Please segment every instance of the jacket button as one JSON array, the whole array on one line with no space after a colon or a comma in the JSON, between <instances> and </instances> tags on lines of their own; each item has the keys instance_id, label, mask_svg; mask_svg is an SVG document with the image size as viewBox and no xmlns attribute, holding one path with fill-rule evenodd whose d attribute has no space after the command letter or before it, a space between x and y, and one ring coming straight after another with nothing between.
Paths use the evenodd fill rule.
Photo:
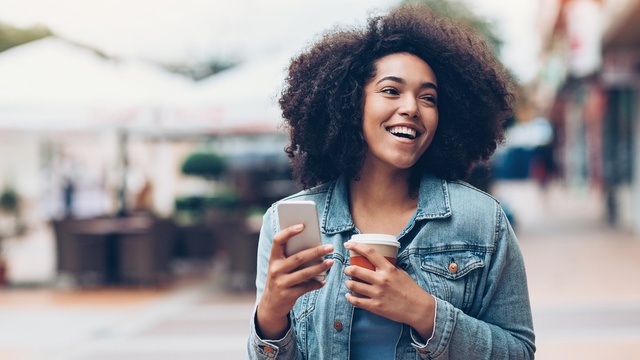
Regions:
<instances>
[{"instance_id":1,"label":"jacket button","mask_svg":"<svg viewBox=\"0 0 640 360\"><path fill-rule=\"evenodd\" d=\"M339 321L335 321L333 325L335 330L338 331L342 331L343 329L343 324Z\"/></svg>"},{"instance_id":2,"label":"jacket button","mask_svg":"<svg viewBox=\"0 0 640 360\"><path fill-rule=\"evenodd\" d=\"M448 268L449 272L454 273L456 273L458 270L458 264L455 263L455 262L451 262L453 263L450 263Z\"/></svg>"}]
</instances>

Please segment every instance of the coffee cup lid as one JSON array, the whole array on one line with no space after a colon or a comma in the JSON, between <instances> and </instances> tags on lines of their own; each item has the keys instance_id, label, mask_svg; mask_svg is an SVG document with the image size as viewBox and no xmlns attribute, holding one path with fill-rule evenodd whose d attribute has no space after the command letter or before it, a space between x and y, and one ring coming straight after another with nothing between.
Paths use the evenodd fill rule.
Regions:
<instances>
[{"instance_id":1,"label":"coffee cup lid","mask_svg":"<svg viewBox=\"0 0 640 360\"><path fill-rule=\"evenodd\" d=\"M361 243L365 243L375 245L390 245L399 248L400 244L394 235L384 234L354 234L349 241L354 242Z\"/></svg>"}]
</instances>

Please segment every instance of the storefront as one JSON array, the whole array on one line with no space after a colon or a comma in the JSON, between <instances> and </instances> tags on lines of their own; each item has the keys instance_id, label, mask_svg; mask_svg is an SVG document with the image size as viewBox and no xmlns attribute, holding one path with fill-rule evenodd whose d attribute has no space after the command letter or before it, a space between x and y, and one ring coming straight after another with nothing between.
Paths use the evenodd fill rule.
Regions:
<instances>
[{"instance_id":1,"label":"storefront","mask_svg":"<svg viewBox=\"0 0 640 360\"><path fill-rule=\"evenodd\" d=\"M574 188L601 192L607 211L603 216L613 227L640 232L640 152L640 56L640 0L615 1L608 0L564 0L560 2L560 10L547 41L547 61L543 67L542 80L538 92L546 92L553 84L556 91L548 106L550 117L558 129L559 137L557 156L562 169L561 175L566 184ZM555 76L544 78L549 72ZM560 62L562 71L557 71Z\"/></svg>"}]
</instances>

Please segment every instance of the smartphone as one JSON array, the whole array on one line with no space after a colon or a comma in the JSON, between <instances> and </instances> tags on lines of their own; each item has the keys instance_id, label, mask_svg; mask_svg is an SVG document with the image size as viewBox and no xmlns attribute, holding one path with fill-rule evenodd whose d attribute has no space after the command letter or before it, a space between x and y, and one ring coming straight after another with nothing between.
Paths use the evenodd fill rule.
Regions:
<instances>
[{"instance_id":1,"label":"smartphone","mask_svg":"<svg viewBox=\"0 0 640 360\"><path fill-rule=\"evenodd\" d=\"M283 201L277 204L277 212L281 229L297 224L304 224L304 230L298 234L289 239L285 245L285 254L287 257L300 251L318 246L322 244L318 215L315 202L302 200L300 201ZM323 262L321 257L310 262L303 264L301 268ZM326 277L326 271L315 277L316 280L321 281Z\"/></svg>"}]
</instances>

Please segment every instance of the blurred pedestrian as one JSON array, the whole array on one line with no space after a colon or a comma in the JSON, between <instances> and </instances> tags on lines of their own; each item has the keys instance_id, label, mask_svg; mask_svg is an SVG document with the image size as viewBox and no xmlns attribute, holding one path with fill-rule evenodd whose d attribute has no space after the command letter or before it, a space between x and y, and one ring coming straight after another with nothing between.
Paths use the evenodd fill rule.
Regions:
<instances>
[{"instance_id":1,"label":"blurred pedestrian","mask_svg":"<svg viewBox=\"0 0 640 360\"><path fill-rule=\"evenodd\" d=\"M60 170L61 174L63 217L67 218L75 216L75 212L77 189L77 180L79 173L75 159L69 157L63 156L61 163Z\"/></svg>"},{"instance_id":2,"label":"blurred pedestrian","mask_svg":"<svg viewBox=\"0 0 640 360\"><path fill-rule=\"evenodd\" d=\"M384 16L371 18L365 28L335 29L292 60L280 104L289 133L288 153L295 178L307 189L286 199L313 200L317 204L324 244L289 257L284 256L284 244L303 227L279 228L274 206L265 213L259 242L256 309L252 319L248 350L250 359L531 359L535 349L525 270L517 239L497 200L461 181L476 161L489 158L503 137L503 122L511 115L514 96L513 82L482 39L466 27L439 17L423 6L405 4ZM401 244L396 267L367 245L346 242L356 233L394 234ZM349 263L349 250L368 258L376 270L354 266ZM323 257L323 262L300 270L298 265ZM327 270L326 280L318 281L313 277Z\"/></svg>"},{"instance_id":3,"label":"blurred pedestrian","mask_svg":"<svg viewBox=\"0 0 640 360\"><path fill-rule=\"evenodd\" d=\"M548 185L553 178L555 173L554 150L554 133L552 125L546 118L539 116L532 120L530 126L531 130L536 130L532 133L537 134L533 136L538 139L533 148L530 169L531 176L538 184L543 191L547 189Z\"/></svg>"},{"instance_id":4,"label":"blurred pedestrian","mask_svg":"<svg viewBox=\"0 0 640 360\"><path fill-rule=\"evenodd\" d=\"M64 215L66 217L73 217L74 198L75 200L76 186L74 180L70 177L65 177L63 180L63 193Z\"/></svg>"}]
</instances>

